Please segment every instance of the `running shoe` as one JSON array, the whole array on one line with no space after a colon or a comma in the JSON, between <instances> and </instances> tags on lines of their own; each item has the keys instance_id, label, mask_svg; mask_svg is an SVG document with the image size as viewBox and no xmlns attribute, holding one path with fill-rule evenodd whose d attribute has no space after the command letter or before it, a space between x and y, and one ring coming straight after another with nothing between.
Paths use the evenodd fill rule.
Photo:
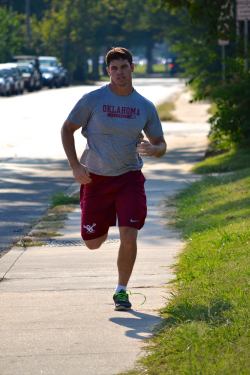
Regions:
<instances>
[{"instance_id":1,"label":"running shoe","mask_svg":"<svg viewBox=\"0 0 250 375\"><path fill-rule=\"evenodd\" d=\"M115 310L119 311L123 311L128 310L130 309L132 305L131 304L129 301L128 295L125 290L120 290L119 292L114 294L113 297L113 298L115 305Z\"/></svg>"}]
</instances>

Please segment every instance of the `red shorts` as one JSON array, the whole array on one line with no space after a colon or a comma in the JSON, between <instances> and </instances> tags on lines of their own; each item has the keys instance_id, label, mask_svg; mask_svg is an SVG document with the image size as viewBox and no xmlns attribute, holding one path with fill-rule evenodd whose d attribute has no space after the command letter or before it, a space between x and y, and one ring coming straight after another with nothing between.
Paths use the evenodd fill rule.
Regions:
<instances>
[{"instance_id":1,"label":"red shorts","mask_svg":"<svg viewBox=\"0 0 250 375\"><path fill-rule=\"evenodd\" d=\"M88 240L97 238L107 233L110 226L115 226L118 218L118 225L121 226L133 227L139 230L144 224L147 212L146 197L144 187L145 179L141 171L132 171L119 176L104 176L96 175L91 173L90 176L92 180L90 184L81 185L80 194L80 204L82 213L81 222L81 235L84 240Z\"/></svg>"}]
</instances>

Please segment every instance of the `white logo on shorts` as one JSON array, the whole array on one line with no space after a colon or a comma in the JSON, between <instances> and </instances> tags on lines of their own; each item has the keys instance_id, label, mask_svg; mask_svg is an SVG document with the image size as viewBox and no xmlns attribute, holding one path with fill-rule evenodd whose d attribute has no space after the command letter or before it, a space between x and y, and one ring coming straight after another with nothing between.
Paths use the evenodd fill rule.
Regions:
<instances>
[{"instance_id":1,"label":"white logo on shorts","mask_svg":"<svg viewBox=\"0 0 250 375\"><path fill-rule=\"evenodd\" d=\"M87 233L94 233L95 231L94 227L96 226L96 223L91 224L93 225L83 225L83 228L86 229Z\"/></svg>"},{"instance_id":2,"label":"white logo on shorts","mask_svg":"<svg viewBox=\"0 0 250 375\"><path fill-rule=\"evenodd\" d=\"M132 223L135 223L139 221L140 220L130 219L131 224Z\"/></svg>"}]
</instances>

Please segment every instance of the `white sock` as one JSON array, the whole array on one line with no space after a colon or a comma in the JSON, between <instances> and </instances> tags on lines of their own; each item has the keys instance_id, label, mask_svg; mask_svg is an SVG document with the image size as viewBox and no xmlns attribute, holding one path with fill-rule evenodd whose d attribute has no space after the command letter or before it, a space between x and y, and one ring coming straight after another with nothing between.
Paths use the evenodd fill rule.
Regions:
<instances>
[{"instance_id":1,"label":"white sock","mask_svg":"<svg viewBox=\"0 0 250 375\"><path fill-rule=\"evenodd\" d=\"M123 285L118 284L116 288L115 293L119 293L121 290L125 290L126 292L127 287Z\"/></svg>"}]
</instances>

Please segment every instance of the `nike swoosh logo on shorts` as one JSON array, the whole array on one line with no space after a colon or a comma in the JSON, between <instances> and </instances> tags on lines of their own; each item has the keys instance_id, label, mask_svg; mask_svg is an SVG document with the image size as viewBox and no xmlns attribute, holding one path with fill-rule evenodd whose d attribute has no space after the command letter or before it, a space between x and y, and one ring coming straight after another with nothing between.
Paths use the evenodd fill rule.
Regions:
<instances>
[{"instance_id":1,"label":"nike swoosh logo on shorts","mask_svg":"<svg viewBox=\"0 0 250 375\"><path fill-rule=\"evenodd\" d=\"M140 221L138 220L130 219L130 222L133 223Z\"/></svg>"}]
</instances>

